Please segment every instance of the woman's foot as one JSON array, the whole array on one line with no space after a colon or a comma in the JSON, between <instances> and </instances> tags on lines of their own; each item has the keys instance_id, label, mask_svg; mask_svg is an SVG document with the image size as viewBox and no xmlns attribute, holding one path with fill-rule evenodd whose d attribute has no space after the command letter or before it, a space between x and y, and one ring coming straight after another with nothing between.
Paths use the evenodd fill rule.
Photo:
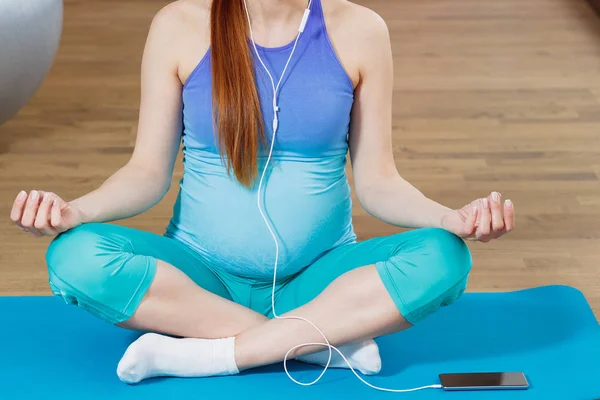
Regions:
<instances>
[{"instance_id":1,"label":"woman's foot","mask_svg":"<svg viewBox=\"0 0 600 400\"><path fill-rule=\"evenodd\" d=\"M198 339L190 338L178 339L153 333L148 333L143 335L130 345L121 359L117 368L117 374L123 382L132 384L148 378L162 376L185 377L200 377L224 375L231 375L239 372L235 362L234 353L234 344L235 338L217 339Z\"/></svg>"},{"instance_id":2,"label":"woman's foot","mask_svg":"<svg viewBox=\"0 0 600 400\"><path fill-rule=\"evenodd\" d=\"M189 338L179 339L152 333L148 333L143 335L129 346L119 363L117 369L118 376L125 383L134 384L148 378L163 376L184 377L202 377L235 374L239 372L234 357L234 338L220 339L201 339ZM378 373L381 368L381 360L377 344L372 340L347 344L338 347L350 363L352 367L365 375L372 375ZM320 352L298 357L297 360L307 363L325 365L328 358L328 349ZM333 350L330 368L348 368L347 364L337 352Z\"/></svg>"},{"instance_id":3,"label":"woman's foot","mask_svg":"<svg viewBox=\"0 0 600 400\"><path fill-rule=\"evenodd\" d=\"M349 362L353 369L360 371L363 375L373 375L380 372L382 364L377 343L373 340L366 340L361 342L357 342L339 346L338 348ZM296 358L298 361L325 366L329 356L329 349ZM342 358L337 351L332 350L332 355L331 362L329 366L333 368L349 368L348 364Z\"/></svg>"}]
</instances>

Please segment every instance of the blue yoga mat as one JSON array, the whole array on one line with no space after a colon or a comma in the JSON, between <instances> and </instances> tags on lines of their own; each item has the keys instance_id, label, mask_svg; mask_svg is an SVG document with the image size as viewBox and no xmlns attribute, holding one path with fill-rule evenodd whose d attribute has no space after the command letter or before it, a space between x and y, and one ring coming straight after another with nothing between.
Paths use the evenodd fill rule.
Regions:
<instances>
[{"instance_id":1,"label":"blue yoga mat","mask_svg":"<svg viewBox=\"0 0 600 400\"><path fill-rule=\"evenodd\" d=\"M316 386L300 387L288 380L280 364L258 369L231 377L189 379L155 378L131 387L121 383L115 373L117 364L126 347L140 334L109 325L73 306L66 306L59 298L43 297L0 297L0 400L73 399L92 400L101 399L122 400L175 399L366 399L389 398L416 399L532 399L589 400L600 398L600 328L582 293L572 288L560 285L507 293L468 293L452 306L443 309L414 328L378 340L383 361L383 369L378 376L366 378L372 384L393 388L407 388L438 383L438 374L446 372L521 371L527 375L532 388L524 391L448 392L436 389L404 394L389 394L375 391L363 385L348 370L330 370ZM310 382L321 370L317 367L294 362L291 369L296 379Z\"/></svg>"}]
</instances>

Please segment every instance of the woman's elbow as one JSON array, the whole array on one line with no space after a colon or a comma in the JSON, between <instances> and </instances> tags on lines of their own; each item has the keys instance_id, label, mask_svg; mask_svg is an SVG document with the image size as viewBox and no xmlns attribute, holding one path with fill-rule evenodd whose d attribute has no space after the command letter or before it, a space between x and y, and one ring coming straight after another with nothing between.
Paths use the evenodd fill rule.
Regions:
<instances>
[{"instance_id":1,"label":"woman's elbow","mask_svg":"<svg viewBox=\"0 0 600 400\"><path fill-rule=\"evenodd\" d=\"M356 198L364 210L371 215L376 214L376 211L378 200L385 197L385 183L380 181L377 179L362 183L355 183L355 194Z\"/></svg>"},{"instance_id":2,"label":"woman's elbow","mask_svg":"<svg viewBox=\"0 0 600 400\"><path fill-rule=\"evenodd\" d=\"M387 191L393 186L398 179L401 179L397 172L390 172L388 173L380 173L378 174L372 173L368 176L360 177L355 177L354 184L355 194L357 198L363 206L371 201L372 198L376 198Z\"/></svg>"},{"instance_id":3,"label":"woman's elbow","mask_svg":"<svg viewBox=\"0 0 600 400\"><path fill-rule=\"evenodd\" d=\"M130 172L128 175L132 176L139 182L145 182L153 187L152 191L156 193L160 200L170 189L172 182L172 171L168 171L157 168L130 162L123 169Z\"/></svg>"}]
</instances>

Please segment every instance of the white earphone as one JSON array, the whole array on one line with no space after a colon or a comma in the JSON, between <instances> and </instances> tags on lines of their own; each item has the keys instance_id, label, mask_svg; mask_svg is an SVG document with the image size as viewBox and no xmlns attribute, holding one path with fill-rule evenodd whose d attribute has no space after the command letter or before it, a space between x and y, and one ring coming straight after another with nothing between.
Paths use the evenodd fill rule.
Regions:
<instances>
[{"instance_id":1,"label":"white earphone","mask_svg":"<svg viewBox=\"0 0 600 400\"><path fill-rule=\"evenodd\" d=\"M313 323L306 318L295 316L278 316L275 309L275 293L279 252L279 243L272 227L265 214L261 204L261 194L266 173L271 160L277 131L279 126L278 113L279 109L277 101L280 87L287 69L292 59L301 35L304 31L311 11L312 0L310 0L302 18L294 44L289 57L285 65L278 82L276 86L272 75L260 56L258 49L255 42L249 10L247 4L247 0L243 0L248 21L251 41L257 58L267 74L270 80L273 91L273 113L274 115L272 123L273 132L268 157L260 178L257 193L257 201L258 209L273 239L275 246L275 253L274 270L272 290L272 310L274 318L279 319L291 319L304 321L314 327L324 339L325 343L306 343L295 346L288 350L283 361L284 369L289 379L298 384L304 386L309 386L318 382L327 370L330 364L333 350L339 353L356 377L365 384L377 390L389 392L408 392L432 388L441 388L441 385L432 385L409 389L388 389L375 386L365 381L353 368L342 352L330 343L322 331ZM323 346L328 348L329 352L328 361L320 375L314 381L307 383L299 382L292 377L287 368L287 360L290 353L297 349L306 346Z\"/></svg>"}]
</instances>

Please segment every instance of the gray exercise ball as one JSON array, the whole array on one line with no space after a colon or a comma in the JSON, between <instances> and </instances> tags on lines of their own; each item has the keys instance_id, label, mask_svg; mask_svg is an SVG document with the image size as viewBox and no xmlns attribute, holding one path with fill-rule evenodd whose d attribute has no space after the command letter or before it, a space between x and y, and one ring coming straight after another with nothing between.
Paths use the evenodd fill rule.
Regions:
<instances>
[{"instance_id":1,"label":"gray exercise ball","mask_svg":"<svg viewBox=\"0 0 600 400\"><path fill-rule=\"evenodd\" d=\"M63 7L62 0L0 0L0 125L13 116L25 105L38 89L48 72L53 62L59 44L62 28Z\"/></svg>"}]
</instances>

